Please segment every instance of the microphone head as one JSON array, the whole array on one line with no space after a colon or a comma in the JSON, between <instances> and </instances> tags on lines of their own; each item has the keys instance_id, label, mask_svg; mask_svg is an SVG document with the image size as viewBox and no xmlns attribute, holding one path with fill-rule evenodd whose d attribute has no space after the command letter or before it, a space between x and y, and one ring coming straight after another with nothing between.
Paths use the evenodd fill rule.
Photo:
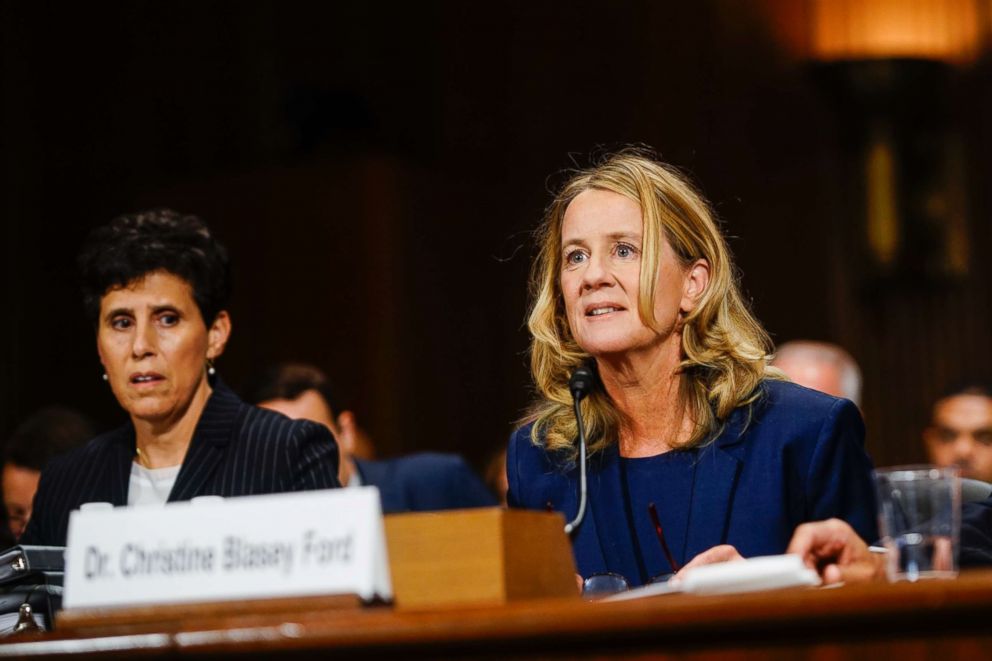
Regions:
<instances>
[{"instance_id":1,"label":"microphone head","mask_svg":"<svg viewBox=\"0 0 992 661\"><path fill-rule=\"evenodd\" d=\"M580 401L592 391L594 384L595 376L591 368L586 365L582 365L574 371L569 381L569 388L572 396L575 401Z\"/></svg>"}]
</instances>

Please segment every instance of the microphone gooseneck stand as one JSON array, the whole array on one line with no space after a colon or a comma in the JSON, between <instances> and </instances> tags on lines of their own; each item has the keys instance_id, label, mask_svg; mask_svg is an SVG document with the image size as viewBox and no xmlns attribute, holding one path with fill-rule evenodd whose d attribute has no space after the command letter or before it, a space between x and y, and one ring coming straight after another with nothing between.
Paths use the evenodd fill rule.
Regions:
<instances>
[{"instance_id":1,"label":"microphone gooseneck stand","mask_svg":"<svg viewBox=\"0 0 992 661\"><path fill-rule=\"evenodd\" d=\"M569 382L569 387L573 398L574 414L576 418L579 444L579 470L580 474L579 493L579 505L577 513L574 519L565 525L564 532L571 536L582 522L585 515L587 504L587 489L586 442L583 419L581 413L580 402L592 389L594 378L593 371L586 366L580 366L573 374Z\"/></svg>"}]
</instances>

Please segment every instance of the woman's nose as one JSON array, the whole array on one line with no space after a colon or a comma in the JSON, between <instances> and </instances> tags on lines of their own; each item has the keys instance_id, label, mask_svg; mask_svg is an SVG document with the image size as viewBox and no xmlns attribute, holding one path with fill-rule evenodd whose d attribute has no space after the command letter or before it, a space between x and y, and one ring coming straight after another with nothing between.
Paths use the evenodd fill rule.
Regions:
<instances>
[{"instance_id":1,"label":"woman's nose","mask_svg":"<svg viewBox=\"0 0 992 661\"><path fill-rule=\"evenodd\" d=\"M152 324L140 322L136 324L132 347L132 353L137 359L155 352L156 338Z\"/></svg>"},{"instance_id":2,"label":"woman's nose","mask_svg":"<svg viewBox=\"0 0 992 661\"><path fill-rule=\"evenodd\" d=\"M583 272L583 287L586 289L594 289L612 282L608 265L603 257L593 255L587 260L585 268Z\"/></svg>"}]
</instances>

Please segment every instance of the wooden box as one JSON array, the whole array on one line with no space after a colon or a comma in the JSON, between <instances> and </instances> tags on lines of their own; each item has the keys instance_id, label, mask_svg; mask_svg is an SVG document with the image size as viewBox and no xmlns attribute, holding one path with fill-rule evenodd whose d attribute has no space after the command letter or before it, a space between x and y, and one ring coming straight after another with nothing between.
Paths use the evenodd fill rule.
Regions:
<instances>
[{"instance_id":1,"label":"wooden box","mask_svg":"<svg viewBox=\"0 0 992 661\"><path fill-rule=\"evenodd\" d=\"M402 610L423 610L474 605L497 605L516 600L549 597L578 596L574 561L569 541L563 530L564 522L560 514L493 508L436 512L387 515L385 521L390 568L396 607Z\"/></svg>"}]
</instances>

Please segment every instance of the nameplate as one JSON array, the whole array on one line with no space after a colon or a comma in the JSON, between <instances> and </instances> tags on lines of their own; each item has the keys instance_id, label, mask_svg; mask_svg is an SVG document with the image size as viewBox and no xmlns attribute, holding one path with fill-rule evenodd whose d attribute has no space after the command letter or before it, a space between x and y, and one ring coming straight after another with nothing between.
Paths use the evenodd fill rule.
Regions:
<instances>
[{"instance_id":1,"label":"nameplate","mask_svg":"<svg viewBox=\"0 0 992 661\"><path fill-rule=\"evenodd\" d=\"M224 499L213 497L157 506L105 508L87 506L70 514L63 602L65 608L99 607L318 595L355 594L366 600L392 598L379 493L375 486Z\"/></svg>"}]
</instances>

